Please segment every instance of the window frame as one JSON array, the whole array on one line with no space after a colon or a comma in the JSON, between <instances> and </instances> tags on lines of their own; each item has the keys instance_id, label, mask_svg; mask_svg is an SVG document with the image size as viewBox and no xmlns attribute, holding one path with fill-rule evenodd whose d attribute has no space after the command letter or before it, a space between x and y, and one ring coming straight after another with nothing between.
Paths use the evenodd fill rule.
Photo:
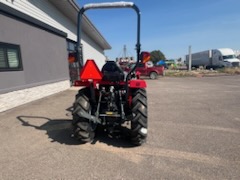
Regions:
<instances>
[{"instance_id":1,"label":"window frame","mask_svg":"<svg viewBox=\"0 0 240 180\"><path fill-rule=\"evenodd\" d=\"M23 71L23 68L21 54L21 50L20 45L13 44L2 42L0 42L0 48L4 49L3 50L4 60L7 66L8 67L0 67L0 72L9 71ZM18 59L18 67L13 67L15 68L10 67L10 65L7 53L8 53L8 49L12 49L16 50Z\"/></svg>"},{"instance_id":2,"label":"window frame","mask_svg":"<svg viewBox=\"0 0 240 180\"><path fill-rule=\"evenodd\" d=\"M137 68L144 68L145 67L144 63L139 62Z\"/></svg>"}]
</instances>

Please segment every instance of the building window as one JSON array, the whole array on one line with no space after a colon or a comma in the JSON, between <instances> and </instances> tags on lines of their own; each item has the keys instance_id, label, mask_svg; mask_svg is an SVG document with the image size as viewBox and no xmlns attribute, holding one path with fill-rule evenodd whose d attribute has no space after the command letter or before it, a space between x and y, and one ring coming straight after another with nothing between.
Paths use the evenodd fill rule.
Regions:
<instances>
[{"instance_id":1,"label":"building window","mask_svg":"<svg viewBox=\"0 0 240 180\"><path fill-rule=\"evenodd\" d=\"M16 45L5 43L0 42L0 71L18 71L23 70L22 65L21 55L20 52L20 46L18 45Z\"/></svg>"},{"instance_id":2,"label":"building window","mask_svg":"<svg viewBox=\"0 0 240 180\"><path fill-rule=\"evenodd\" d=\"M67 41L67 48L68 52L72 52L75 51L76 42L68 40Z\"/></svg>"}]
</instances>

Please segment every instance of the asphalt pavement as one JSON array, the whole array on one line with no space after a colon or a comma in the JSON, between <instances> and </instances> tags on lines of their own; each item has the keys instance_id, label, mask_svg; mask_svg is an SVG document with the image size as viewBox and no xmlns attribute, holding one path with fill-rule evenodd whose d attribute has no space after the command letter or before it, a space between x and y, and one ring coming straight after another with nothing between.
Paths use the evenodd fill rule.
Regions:
<instances>
[{"instance_id":1,"label":"asphalt pavement","mask_svg":"<svg viewBox=\"0 0 240 180\"><path fill-rule=\"evenodd\" d=\"M99 134L93 144L79 144L71 135L71 108L77 89L72 89L23 105L13 109L0 113L0 179L84 179L180 179L240 179L240 76L219 76L221 77L185 78L174 78L162 77L157 80L147 80L149 124L147 143L139 147L133 147L126 138L111 138L104 134Z\"/></svg>"}]
</instances>

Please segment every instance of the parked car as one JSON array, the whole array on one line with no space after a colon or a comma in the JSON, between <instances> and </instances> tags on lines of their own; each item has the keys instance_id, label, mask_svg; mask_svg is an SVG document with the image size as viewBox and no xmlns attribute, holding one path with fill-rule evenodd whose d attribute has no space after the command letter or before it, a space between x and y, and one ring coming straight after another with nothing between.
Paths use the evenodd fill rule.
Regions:
<instances>
[{"instance_id":1,"label":"parked car","mask_svg":"<svg viewBox=\"0 0 240 180\"><path fill-rule=\"evenodd\" d=\"M159 75L165 76L164 71L164 66L148 66L148 64L146 63L142 63L140 62L136 68L136 72L138 72L141 74L139 75L145 76L149 76L151 80L152 79L157 79ZM128 65L128 66L124 68L124 72L125 71L129 72L131 68L133 68L135 65L135 63L132 63Z\"/></svg>"}]
</instances>

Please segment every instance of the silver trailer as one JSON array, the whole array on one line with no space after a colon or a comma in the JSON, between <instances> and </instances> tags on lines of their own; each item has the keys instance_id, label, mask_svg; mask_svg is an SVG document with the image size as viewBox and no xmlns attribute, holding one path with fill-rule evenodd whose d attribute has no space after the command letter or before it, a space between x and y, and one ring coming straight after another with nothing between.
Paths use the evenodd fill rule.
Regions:
<instances>
[{"instance_id":1,"label":"silver trailer","mask_svg":"<svg viewBox=\"0 0 240 180\"><path fill-rule=\"evenodd\" d=\"M235 54L233 50L228 48L224 48L222 49L218 49L208 50L192 54L192 67L194 67L198 68L201 66L205 67L206 68L210 68L229 67L239 67L240 63L240 60L236 58ZM188 67L189 61L189 55L186 55L186 64Z\"/></svg>"}]
</instances>

